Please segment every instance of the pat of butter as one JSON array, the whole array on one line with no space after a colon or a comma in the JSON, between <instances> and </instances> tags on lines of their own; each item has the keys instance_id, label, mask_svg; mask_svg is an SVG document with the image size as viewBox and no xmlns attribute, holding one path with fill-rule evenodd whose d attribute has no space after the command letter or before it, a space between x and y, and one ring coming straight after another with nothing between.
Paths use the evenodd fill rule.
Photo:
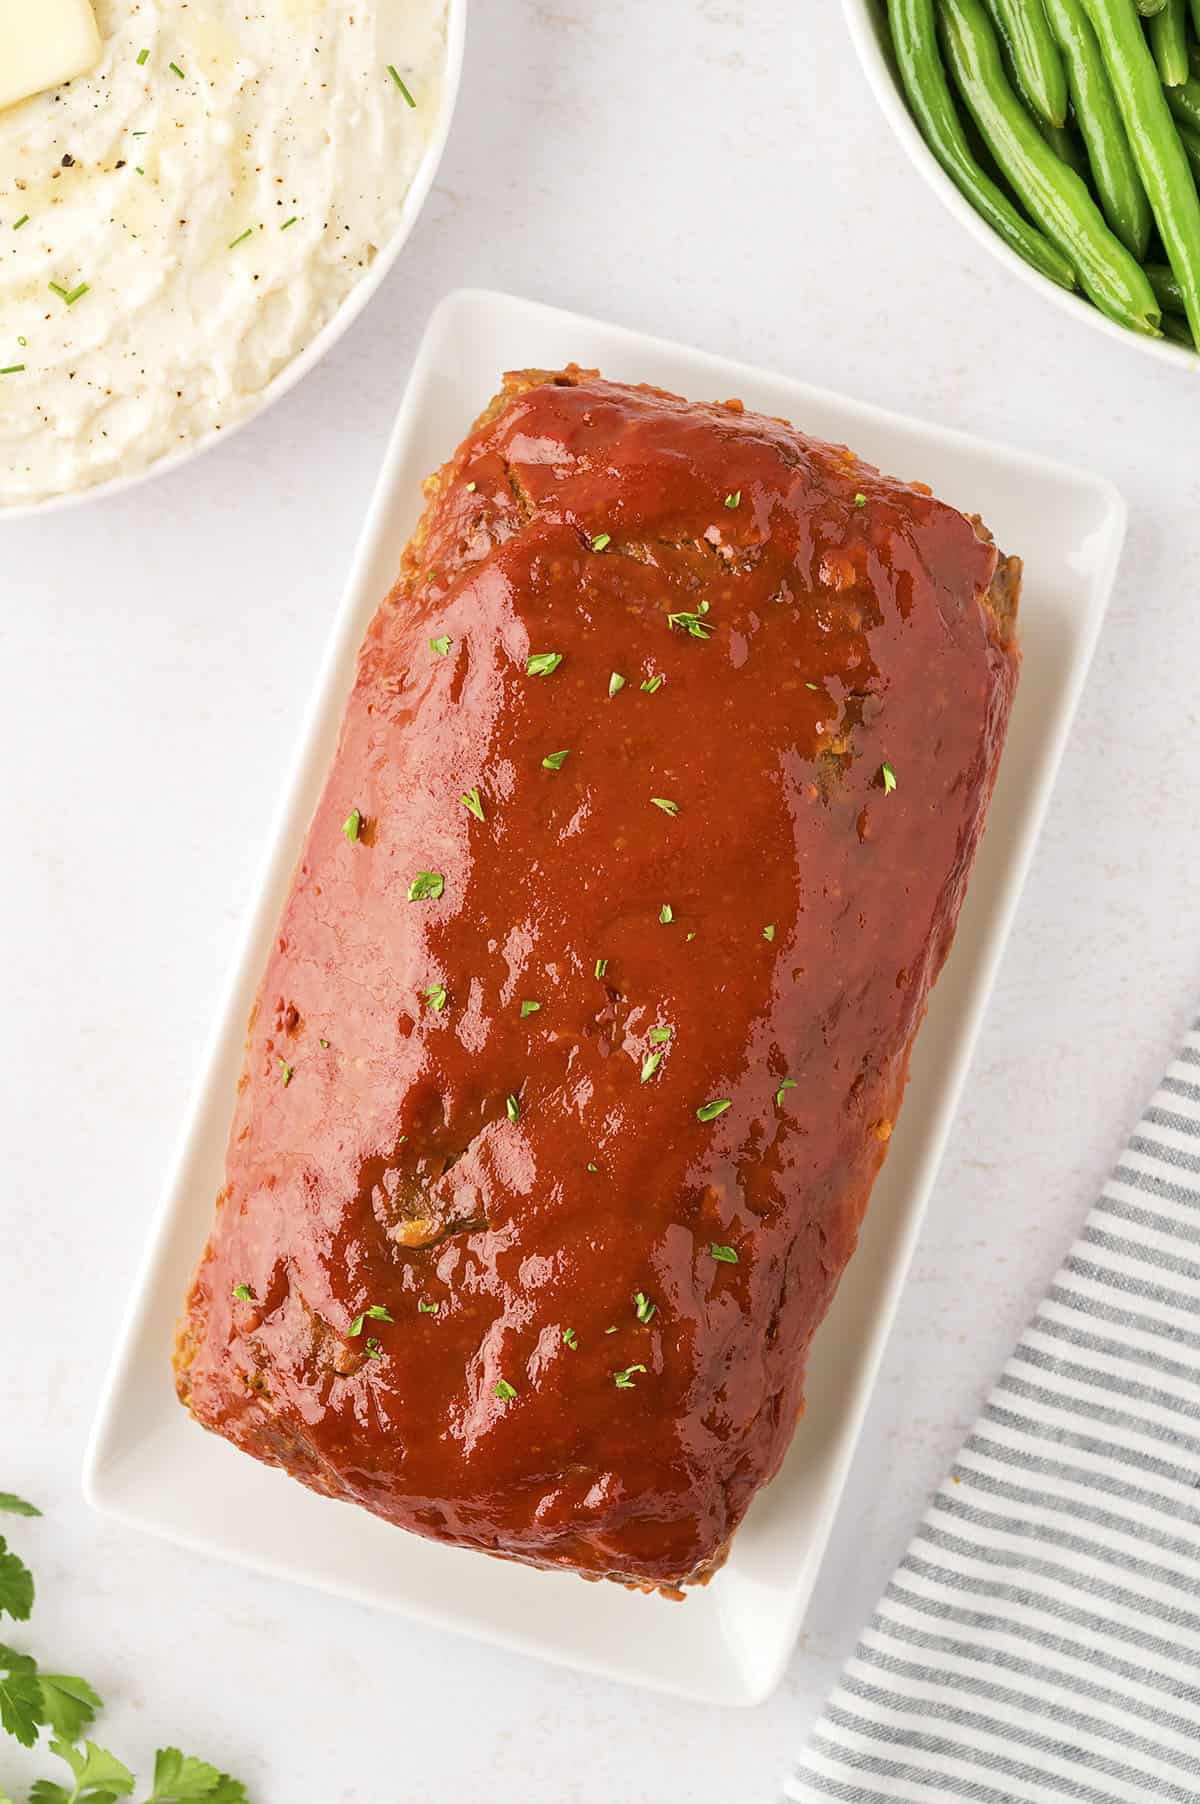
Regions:
<instances>
[{"instance_id":1,"label":"pat of butter","mask_svg":"<svg viewBox=\"0 0 1200 1804\"><path fill-rule=\"evenodd\" d=\"M73 78L93 66L101 54L101 40L90 0L0 0L0 109Z\"/></svg>"}]
</instances>

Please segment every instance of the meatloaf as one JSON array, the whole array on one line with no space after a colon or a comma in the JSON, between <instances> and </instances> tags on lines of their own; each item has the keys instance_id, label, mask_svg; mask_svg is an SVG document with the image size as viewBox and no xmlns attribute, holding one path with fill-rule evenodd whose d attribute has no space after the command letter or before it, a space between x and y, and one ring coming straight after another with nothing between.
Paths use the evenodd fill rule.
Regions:
<instances>
[{"instance_id":1,"label":"meatloaf","mask_svg":"<svg viewBox=\"0 0 1200 1804\"><path fill-rule=\"evenodd\" d=\"M393 588L369 626L331 771L307 836L251 1018L215 1223L177 1334L177 1391L198 1422L312 1487L429 1538L669 1592L712 1573L756 1490L777 1471L802 1411L807 1351L852 1251L900 1107L914 1035L950 944L995 777L1017 678L1017 561L1000 557L983 527L930 494L732 401L702 405L572 368L515 374L427 489L427 505Z\"/></svg>"}]
</instances>

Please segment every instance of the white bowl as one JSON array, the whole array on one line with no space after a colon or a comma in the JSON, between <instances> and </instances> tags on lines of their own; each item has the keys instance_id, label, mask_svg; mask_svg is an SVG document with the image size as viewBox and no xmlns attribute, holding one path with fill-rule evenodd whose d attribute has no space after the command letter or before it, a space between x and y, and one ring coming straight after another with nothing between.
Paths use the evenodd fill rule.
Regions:
<instances>
[{"instance_id":1,"label":"white bowl","mask_svg":"<svg viewBox=\"0 0 1200 1804\"><path fill-rule=\"evenodd\" d=\"M0 524L36 517L123 493L183 464L232 437L301 381L352 325L393 268L421 212L443 154L457 102L464 53L468 0L446 0L446 50L438 117L405 198L400 218L391 238L380 249L368 272L359 280L318 334L273 377L244 416L231 425L210 431L186 447L158 459L140 471L31 503L0 508Z\"/></svg>"},{"instance_id":2,"label":"white bowl","mask_svg":"<svg viewBox=\"0 0 1200 1804\"><path fill-rule=\"evenodd\" d=\"M886 14L886 0L841 0L850 31L863 70L894 133L919 173L965 228L1014 274L1081 321L1124 344L1160 360L1197 370L1197 353L1170 340L1152 338L1116 324L1079 294L1066 291L1026 263L982 219L945 174L924 141L910 113L894 63Z\"/></svg>"}]
</instances>

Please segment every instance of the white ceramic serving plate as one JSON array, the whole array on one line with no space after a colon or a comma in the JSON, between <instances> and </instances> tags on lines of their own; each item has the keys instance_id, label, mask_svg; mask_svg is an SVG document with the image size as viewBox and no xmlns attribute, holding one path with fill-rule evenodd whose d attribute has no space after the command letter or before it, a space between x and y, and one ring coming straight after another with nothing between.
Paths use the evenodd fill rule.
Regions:
<instances>
[{"instance_id":1,"label":"white ceramic serving plate","mask_svg":"<svg viewBox=\"0 0 1200 1804\"><path fill-rule=\"evenodd\" d=\"M1124 504L1107 482L730 361L506 295L464 290L441 303L424 336L376 489L282 807L253 912L107 1386L87 1460L85 1487L92 1504L123 1522L216 1555L576 1667L713 1702L754 1704L781 1679L818 1569L973 1044L1106 605L1124 531ZM781 1475L756 1500L719 1575L681 1604L511 1564L415 1538L352 1507L320 1498L198 1428L175 1402L170 1363L175 1318L210 1224L251 1004L303 837L330 763L360 641L375 607L391 585L422 502L420 479L454 449L507 368L561 365L573 359L625 381L648 381L700 400L740 395L749 405L855 449L890 473L929 481L940 495L984 516L1004 547L1025 555L1024 672L985 838L953 948L918 1044L907 1098L859 1248L812 1354L806 1415Z\"/></svg>"},{"instance_id":2,"label":"white ceramic serving plate","mask_svg":"<svg viewBox=\"0 0 1200 1804\"><path fill-rule=\"evenodd\" d=\"M1134 350L1186 368L1195 374L1198 368L1196 352L1169 340L1153 338L1118 325L1077 293L1068 292L1041 274L1014 252L980 217L941 168L926 145L909 111L894 63L887 22L887 0L842 0L851 37L871 88L902 147L928 184L971 234L1012 273L1069 312L1074 317Z\"/></svg>"},{"instance_id":3,"label":"white ceramic serving plate","mask_svg":"<svg viewBox=\"0 0 1200 1804\"><path fill-rule=\"evenodd\" d=\"M279 370L258 396L255 406L233 424L212 431L192 443L131 474L29 504L0 507L0 524L44 515L121 494L178 467L230 439L299 383L343 336L381 286L400 256L427 198L443 154L457 102L465 48L468 0L446 0L446 53L436 121L408 191L394 233L379 250L367 273L358 281L326 324L307 346Z\"/></svg>"}]
</instances>

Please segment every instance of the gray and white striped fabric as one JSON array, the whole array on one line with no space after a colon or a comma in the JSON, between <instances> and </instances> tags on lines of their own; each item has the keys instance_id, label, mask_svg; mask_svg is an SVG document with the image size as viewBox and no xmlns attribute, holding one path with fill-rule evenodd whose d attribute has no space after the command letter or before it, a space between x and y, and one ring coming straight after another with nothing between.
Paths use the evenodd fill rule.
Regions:
<instances>
[{"instance_id":1,"label":"gray and white striped fabric","mask_svg":"<svg viewBox=\"0 0 1200 1804\"><path fill-rule=\"evenodd\" d=\"M817 1724L785 1794L801 1803L970 1800L975 1804L1141 1804L1145 1800L1200 1801L1200 1022L1169 1071L936 1498Z\"/></svg>"}]
</instances>

